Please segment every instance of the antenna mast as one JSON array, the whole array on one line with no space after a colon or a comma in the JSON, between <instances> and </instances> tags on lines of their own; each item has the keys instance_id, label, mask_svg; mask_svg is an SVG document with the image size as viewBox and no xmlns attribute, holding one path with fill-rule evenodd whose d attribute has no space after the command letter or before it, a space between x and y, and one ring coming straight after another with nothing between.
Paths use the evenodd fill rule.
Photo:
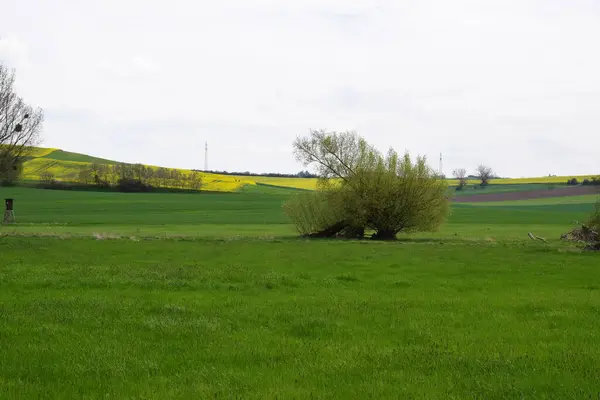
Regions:
<instances>
[{"instance_id":1,"label":"antenna mast","mask_svg":"<svg viewBox=\"0 0 600 400\"><path fill-rule=\"evenodd\" d=\"M205 156L204 171L208 171L208 145L206 141L205 143Z\"/></svg>"},{"instance_id":2,"label":"antenna mast","mask_svg":"<svg viewBox=\"0 0 600 400\"><path fill-rule=\"evenodd\" d=\"M439 175L442 176L443 174L443 166L442 153L440 153L439 168Z\"/></svg>"}]
</instances>

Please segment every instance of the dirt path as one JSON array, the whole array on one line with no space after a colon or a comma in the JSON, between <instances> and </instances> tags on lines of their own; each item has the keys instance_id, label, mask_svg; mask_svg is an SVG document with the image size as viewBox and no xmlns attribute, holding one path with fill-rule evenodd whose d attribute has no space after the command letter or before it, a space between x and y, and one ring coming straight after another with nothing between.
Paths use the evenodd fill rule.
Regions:
<instances>
[{"instance_id":1,"label":"dirt path","mask_svg":"<svg viewBox=\"0 0 600 400\"><path fill-rule=\"evenodd\" d=\"M462 203L511 201L558 197L575 196L593 194L600 194L600 187L596 186L572 186L572 187L538 190L514 192L486 193L462 196L458 196L453 199L454 202Z\"/></svg>"}]
</instances>

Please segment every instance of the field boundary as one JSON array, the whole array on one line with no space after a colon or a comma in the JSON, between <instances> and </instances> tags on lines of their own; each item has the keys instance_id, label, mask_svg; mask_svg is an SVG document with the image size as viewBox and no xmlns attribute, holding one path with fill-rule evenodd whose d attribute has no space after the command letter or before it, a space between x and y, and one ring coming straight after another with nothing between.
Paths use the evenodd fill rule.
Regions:
<instances>
[{"instance_id":1,"label":"field boundary","mask_svg":"<svg viewBox=\"0 0 600 400\"><path fill-rule=\"evenodd\" d=\"M305 192L310 191L314 191L313 189L309 189L296 187L286 186L275 185L271 184L256 182L255 185L258 186L262 186L274 188L289 190L294 191L303 191Z\"/></svg>"},{"instance_id":2,"label":"field boundary","mask_svg":"<svg viewBox=\"0 0 600 400\"><path fill-rule=\"evenodd\" d=\"M567 187L541 190L521 191L515 191L477 194L453 197L453 202L460 203L493 202L512 201L528 200L545 198L564 197L585 195L600 194L600 188L595 186L579 186L575 187Z\"/></svg>"}]
</instances>

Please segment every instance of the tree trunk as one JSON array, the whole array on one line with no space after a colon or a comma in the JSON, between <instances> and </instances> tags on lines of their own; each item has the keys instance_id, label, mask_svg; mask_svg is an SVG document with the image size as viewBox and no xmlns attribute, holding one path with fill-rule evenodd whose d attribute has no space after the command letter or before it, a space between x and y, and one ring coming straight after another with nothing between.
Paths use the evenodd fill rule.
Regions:
<instances>
[{"instance_id":1,"label":"tree trunk","mask_svg":"<svg viewBox=\"0 0 600 400\"><path fill-rule=\"evenodd\" d=\"M380 230L382 231L377 231L371 238L371 239L376 240L395 240L397 232L393 230Z\"/></svg>"},{"instance_id":2,"label":"tree trunk","mask_svg":"<svg viewBox=\"0 0 600 400\"><path fill-rule=\"evenodd\" d=\"M305 236L316 238L328 238L333 237L337 235L341 232L348 227L347 221L340 221L318 232L312 233Z\"/></svg>"},{"instance_id":3,"label":"tree trunk","mask_svg":"<svg viewBox=\"0 0 600 400\"><path fill-rule=\"evenodd\" d=\"M364 238L365 228L363 227L346 227L342 233L341 234L343 237L351 239L359 239Z\"/></svg>"}]
</instances>

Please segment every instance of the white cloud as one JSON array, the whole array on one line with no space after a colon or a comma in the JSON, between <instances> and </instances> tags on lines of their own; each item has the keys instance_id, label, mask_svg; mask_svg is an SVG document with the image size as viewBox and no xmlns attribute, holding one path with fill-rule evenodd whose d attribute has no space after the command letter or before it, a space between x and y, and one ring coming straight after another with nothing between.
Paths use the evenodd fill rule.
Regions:
<instances>
[{"instance_id":1,"label":"white cloud","mask_svg":"<svg viewBox=\"0 0 600 400\"><path fill-rule=\"evenodd\" d=\"M27 46L20 40L13 36L2 37L0 34L0 61L11 68L29 68L28 50Z\"/></svg>"},{"instance_id":2,"label":"white cloud","mask_svg":"<svg viewBox=\"0 0 600 400\"><path fill-rule=\"evenodd\" d=\"M129 57L123 60L112 61L105 58L100 60L99 65L100 69L112 76L122 78L129 78L145 76L160 72L160 66L152 59L148 57L136 55L136 56Z\"/></svg>"},{"instance_id":3,"label":"white cloud","mask_svg":"<svg viewBox=\"0 0 600 400\"><path fill-rule=\"evenodd\" d=\"M269 171L297 171L300 167L290 154L294 136L307 133L309 128L355 129L383 149L392 146L428 156L436 166L439 152L444 152L446 173L457 167L474 168L479 161L491 164L500 174L517 176L600 172L589 149L600 144L600 121L595 114L600 100L600 55L593 51L596 37L600 37L600 6L594 0L488 0L353 1L321 0L286 2L271 0L224 0L219 2L114 0L93 3L63 0L59 8L41 0L20 0L19 7L9 4L0 17L0 25L27 44L30 68L25 75L20 68L16 73L27 96L48 109L45 132L46 144L108 157L185 167L202 166L203 141L209 140L211 168ZM19 15L22 9L29 10L27 27L8 15ZM54 119L58 109L67 114L75 110L73 118ZM150 131L143 146L129 145ZM74 116L87 111L86 119Z\"/></svg>"}]
</instances>

